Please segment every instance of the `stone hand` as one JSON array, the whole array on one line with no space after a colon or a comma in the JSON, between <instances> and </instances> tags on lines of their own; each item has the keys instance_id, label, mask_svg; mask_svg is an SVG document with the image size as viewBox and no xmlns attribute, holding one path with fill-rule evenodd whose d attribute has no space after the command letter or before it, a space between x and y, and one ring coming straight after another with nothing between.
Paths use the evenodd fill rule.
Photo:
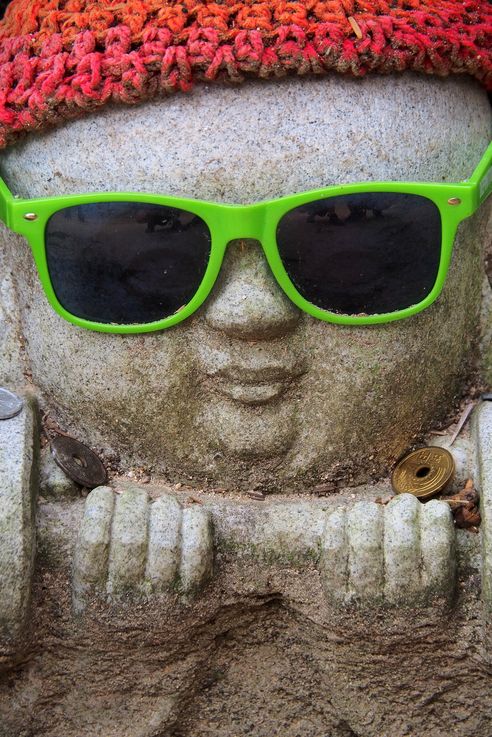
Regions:
<instances>
[{"instance_id":1,"label":"stone hand","mask_svg":"<svg viewBox=\"0 0 492 737\"><path fill-rule=\"evenodd\" d=\"M422 504L410 493L395 497L386 507L373 502L358 502L350 510L339 509L328 517L321 543L322 549L320 564L325 592L329 603L339 606L354 603L369 607L383 604L401 606L417 606L437 600L451 600L455 585L455 533L450 509L447 503L435 500Z\"/></svg>"},{"instance_id":2,"label":"stone hand","mask_svg":"<svg viewBox=\"0 0 492 737\"><path fill-rule=\"evenodd\" d=\"M100 487L89 493L75 551L73 575L74 610L79 612L84 609L90 596L99 593L110 599L120 597L126 594L155 595L171 591L183 594L190 594L204 584L211 575L213 562L213 547L210 515L206 510L196 506L183 508L173 496L165 495L150 503L145 490L130 488L119 495L107 487Z\"/></svg>"}]
</instances>

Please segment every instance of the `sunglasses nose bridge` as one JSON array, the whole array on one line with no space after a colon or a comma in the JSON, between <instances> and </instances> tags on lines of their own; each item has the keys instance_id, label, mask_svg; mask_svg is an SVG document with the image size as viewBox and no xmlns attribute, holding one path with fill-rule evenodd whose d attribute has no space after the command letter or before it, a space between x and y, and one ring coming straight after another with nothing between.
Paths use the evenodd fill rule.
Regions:
<instances>
[{"instance_id":1,"label":"sunglasses nose bridge","mask_svg":"<svg viewBox=\"0 0 492 737\"><path fill-rule=\"evenodd\" d=\"M264 207L260 204L242 206L234 205L227 205L223 207L221 214L221 223L225 241L229 243L233 241L250 239L261 241L263 232L264 222Z\"/></svg>"}]
</instances>

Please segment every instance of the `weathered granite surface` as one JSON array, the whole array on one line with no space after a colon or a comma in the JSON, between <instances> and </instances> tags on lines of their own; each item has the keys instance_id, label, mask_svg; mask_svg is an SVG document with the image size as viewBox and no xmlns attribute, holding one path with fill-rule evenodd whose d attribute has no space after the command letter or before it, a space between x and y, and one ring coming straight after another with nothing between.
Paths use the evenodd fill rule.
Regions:
<instances>
[{"instance_id":1,"label":"weathered granite surface","mask_svg":"<svg viewBox=\"0 0 492 737\"><path fill-rule=\"evenodd\" d=\"M11 266L7 263L6 252L5 248L0 248L0 380L1 384L13 387L21 386L24 382L22 352L21 348L22 344L19 321L19 314L16 303L11 270Z\"/></svg>"},{"instance_id":2,"label":"weathered granite surface","mask_svg":"<svg viewBox=\"0 0 492 737\"><path fill-rule=\"evenodd\" d=\"M473 435L475 440L478 466L477 482L479 486L481 497L482 531L481 535L482 549L482 595L484 610L485 648L486 657L492 662L492 402L485 402L475 412L473 419Z\"/></svg>"},{"instance_id":3,"label":"weathered granite surface","mask_svg":"<svg viewBox=\"0 0 492 737\"><path fill-rule=\"evenodd\" d=\"M112 489L101 487L89 493L75 553L73 578L74 598L74 610L79 613L83 610L89 597L95 593L107 594L111 600L131 593L152 595L170 591L186 594L196 593L211 576L213 564L213 544L210 513L198 507L182 509L175 497L162 496L150 504L145 489L129 488L115 498Z\"/></svg>"},{"instance_id":4,"label":"weathered granite surface","mask_svg":"<svg viewBox=\"0 0 492 737\"><path fill-rule=\"evenodd\" d=\"M91 333L69 325L53 313L42 294L29 251L21 238L3 233L2 247L13 274L22 323L25 357L45 409L66 429L100 450L123 469L138 465L168 480L246 489L256 485L269 490L304 490L328 478L358 483L382 473L416 436L448 414L479 358L480 329L487 324L487 314L481 315L486 208L462 225L457 235L452 266L442 297L430 308L414 318L377 327L354 328L329 325L306 316L289 303L273 279L259 245L249 240L231 244L210 298L193 318L162 333L125 337ZM470 175L491 137L492 121L486 94L471 81L459 78L442 80L410 75L359 80L338 77L247 84L240 88L202 87L193 93L131 109L114 108L43 135L34 135L4 153L1 167L14 193L29 196L108 190L156 192L227 202L245 203L332 184L365 180L458 181Z\"/></svg>"},{"instance_id":5,"label":"weathered granite surface","mask_svg":"<svg viewBox=\"0 0 492 737\"><path fill-rule=\"evenodd\" d=\"M487 351L490 300L483 298L486 210L460 227L446 289L437 303L413 319L375 328L341 328L311 320L288 303L270 273L258 243L242 241L231 244L212 295L196 316L171 331L125 338L86 332L64 323L47 307L24 240L2 231L0 285L0 379L14 387L31 380L50 419L100 451L111 463L111 486L93 490L85 500L43 461L44 497L38 505L36 569L33 577L32 491L37 489L32 427L0 423L0 494L7 493L0 514L9 522L0 542L0 608L4 613L0 737L273 737L490 737L492 721L490 610L490 411L485 405L476 412L472 436L466 428L454 446L459 484L471 476L481 489L484 520L479 535L456 529L442 500L422 505L406 495L383 507L375 500L389 493L388 479L371 484L414 439L449 413L480 359ZM242 203L335 183L368 179L459 180L469 176L491 136L491 113L484 93L471 82L406 76L399 78L299 80L208 89L130 110L113 109L20 144L2 156L2 169L16 194L32 196L88 190L135 189ZM335 481L327 497L309 494L314 483ZM268 492L262 502L242 493L255 486ZM114 474L132 468L131 484Z\"/></svg>"},{"instance_id":6,"label":"weathered granite surface","mask_svg":"<svg viewBox=\"0 0 492 737\"><path fill-rule=\"evenodd\" d=\"M322 544L322 568L326 595L332 602L346 604L352 601L367 606L415 605L419 601L423 603L440 598L452 600L454 594L456 558L455 549L455 533L449 505L433 499L424 506L412 495L404 494L397 497L384 507L373 502L360 502L347 512L338 510L328 517Z\"/></svg>"},{"instance_id":7,"label":"weathered granite surface","mask_svg":"<svg viewBox=\"0 0 492 737\"><path fill-rule=\"evenodd\" d=\"M21 658L28 641L28 631L32 624L30 617L31 594L36 540L35 525L36 496L38 484L38 426L35 403L32 398L26 397L24 407L19 415L11 419L0 421L0 672L14 665Z\"/></svg>"},{"instance_id":8,"label":"weathered granite surface","mask_svg":"<svg viewBox=\"0 0 492 737\"><path fill-rule=\"evenodd\" d=\"M40 457L40 495L45 498L60 499L64 497L76 497L80 496L80 486L66 475L64 471L56 464L48 444L41 450Z\"/></svg>"},{"instance_id":9,"label":"weathered granite surface","mask_svg":"<svg viewBox=\"0 0 492 737\"><path fill-rule=\"evenodd\" d=\"M453 528L448 505L436 499L424 505L406 494L383 506L374 500L389 495L389 481L312 498L277 493L257 502L240 493L208 493L115 479L110 487L95 488L85 499L70 497L46 499L38 506L38 550L29 633L24 630L27 609L18 606L10 619L17 634L15 659L3 663L5 676L0 689L0 736L21 737L30 733L56 737L105 736L131 737L266 736L349 737L488 737L492 720L490 677L489 594L490 532L487 505L490 494L488 472L492 403L476 408L471 429L465 427L454 452L464 477L473 477L481 491L484 520L480 535ZM19 432L20 417L0 425L4 458L8 458L9 478L37 479L30 432ZM8 570L2 562L0 587L29 591L30 580L18 566ZM13 561L24 532L2 537L0 561ZM442 445L449 446L450 434L439 438Z\"/></svg>"}]
</instances>

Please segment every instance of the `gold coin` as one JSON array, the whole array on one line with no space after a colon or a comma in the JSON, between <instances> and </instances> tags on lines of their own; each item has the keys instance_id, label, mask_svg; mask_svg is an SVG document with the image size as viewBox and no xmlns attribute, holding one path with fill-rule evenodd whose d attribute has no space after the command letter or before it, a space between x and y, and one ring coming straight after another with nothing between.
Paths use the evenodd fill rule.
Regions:
<instances>
[{"instance_id":1,"label":"gold coin","mask_svg":"<svg viewBox=\"0 0 492 737\"><path fill-rule=\"evenodd\" d=\"M450 452L442 448L430 446L411 452L398 463L393 472L391 480L392 486L395 493L410 493L421 499L427 499L442 491L454 475L455 469L454 459Z\"/></svg>"}]
</instances>

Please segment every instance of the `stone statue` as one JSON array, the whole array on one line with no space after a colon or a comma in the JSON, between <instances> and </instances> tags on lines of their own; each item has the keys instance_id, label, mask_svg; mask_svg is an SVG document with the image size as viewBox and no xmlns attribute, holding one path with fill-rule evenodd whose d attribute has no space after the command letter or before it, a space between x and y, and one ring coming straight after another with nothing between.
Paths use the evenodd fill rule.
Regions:
<instances>
[{"instance_id":1,"label":"stone statue","mask_svg":"<svg viewBox=\"0 0 492 737\"><path fill-rule=\"evenodd\" d=\"M218 277L206 302L191 316L169 329L127 336L86 330L64 320L48 304L26 239L0 227L0 383L27 398L22 414L0 424L0 672L0 735L159 737L237 736L332 737L489 736L491 731L492 513L492 407L484 402L452 449L459 468L455 491L470 476L481 493L482 533L455 530L448 503L434 500L424 505L406 493L383 506L374 499L389 492L388 474L396 459L415 443L429 442L429 430L448 426L471 383L477 392L491 382L492 291L486 272L491 198L457 230L449 272L440 298L415 316L378 325L339 325L312 318L289 300L272 274L261 243L245 235L229 243ZM30 0L29 13L14 0L0 33L6 59L0 63L11 96L2 100L0 173L17 198L35 198L94 192L154 193L232 204L250 204L328 186L365 182L460 182L472 176L492 137L492 112L485 88L491 77L490 47L483 40L464 62L449 51L431 59L440 73L467 72L438 78L402 35L408 7L388 10L393 31L378 1L370 19L355 2L331 2L308 12L332 13L313 41L305 19L307 3L284 3L282 19L295 12L295 26L281 25L275 47L262 38L268 3L200 5L125 2L94 8L88 0L56 5ZM84 494L54 466L46 446L41 450L41 488L38 471L38 407L44 424L43 440L65 432L99 451L110 471L109 485ZM323 45L336 24L349 45L376 39L380 21L394 54L363 80L335 71L361 74L377 56L373 48L361 62ZM211 83L219 75L236 76L329 71L329 75L246 81L241 87ZM249 30L224 47L207 12L226 25L229 12ZM203 80L188 94L156 96L157 63L162 91L188 87L187 63ZM169 56L171 31L179 39L188 14L197 20L184 57L180 39ZM32 57L40 60L39 94L24 100ZM470 3L484 16L485 39L492 28L492 14L481 2ZM407 63L398 54L398 42L412 50ZM145 47L148 80L137 57ZM107 56L100 60L102 25Z\"/></svg>"},{"instance_id":2,"label":"stone statue","mask_svg":"<svg viewBox=\"0 0 492 737\"><path fill-rule=\"evenodd\" d=\"M452 413L465 385L483 362L480 345L488 319L481 311L482 290L490 291L484 272L486 209L461 224L455 243L452 266L441 298L416 317L377 326L342 326L324 323L303 313L287 299L272 276L258 242L231 242L214 290L200 310L175 327L160 332L125 337L78 330L53 313L39 285L29 248L16 235L4 233L7 272L14 282L24 344L23 365L41 396L42 407L67 431L118 460L122 471L138 466L173 482L247 489L258 485L269 491L307 490L323 482L359 483L386 474L388 467L413 441ZM483 91L469 80L424 78L407 74L404 78L369 78L364 85L351 79L291 80L261 87L251 83L241 88L199 88L191 96L151 102L131 111L114 107L14 145L2 155L3 173L12 191L24 198L97 191L154 192L205 200L245 204L328 186L359 181L460 181L470 176L488 145L491 127L490 107Z\"/></svg>"}]
</instances>

